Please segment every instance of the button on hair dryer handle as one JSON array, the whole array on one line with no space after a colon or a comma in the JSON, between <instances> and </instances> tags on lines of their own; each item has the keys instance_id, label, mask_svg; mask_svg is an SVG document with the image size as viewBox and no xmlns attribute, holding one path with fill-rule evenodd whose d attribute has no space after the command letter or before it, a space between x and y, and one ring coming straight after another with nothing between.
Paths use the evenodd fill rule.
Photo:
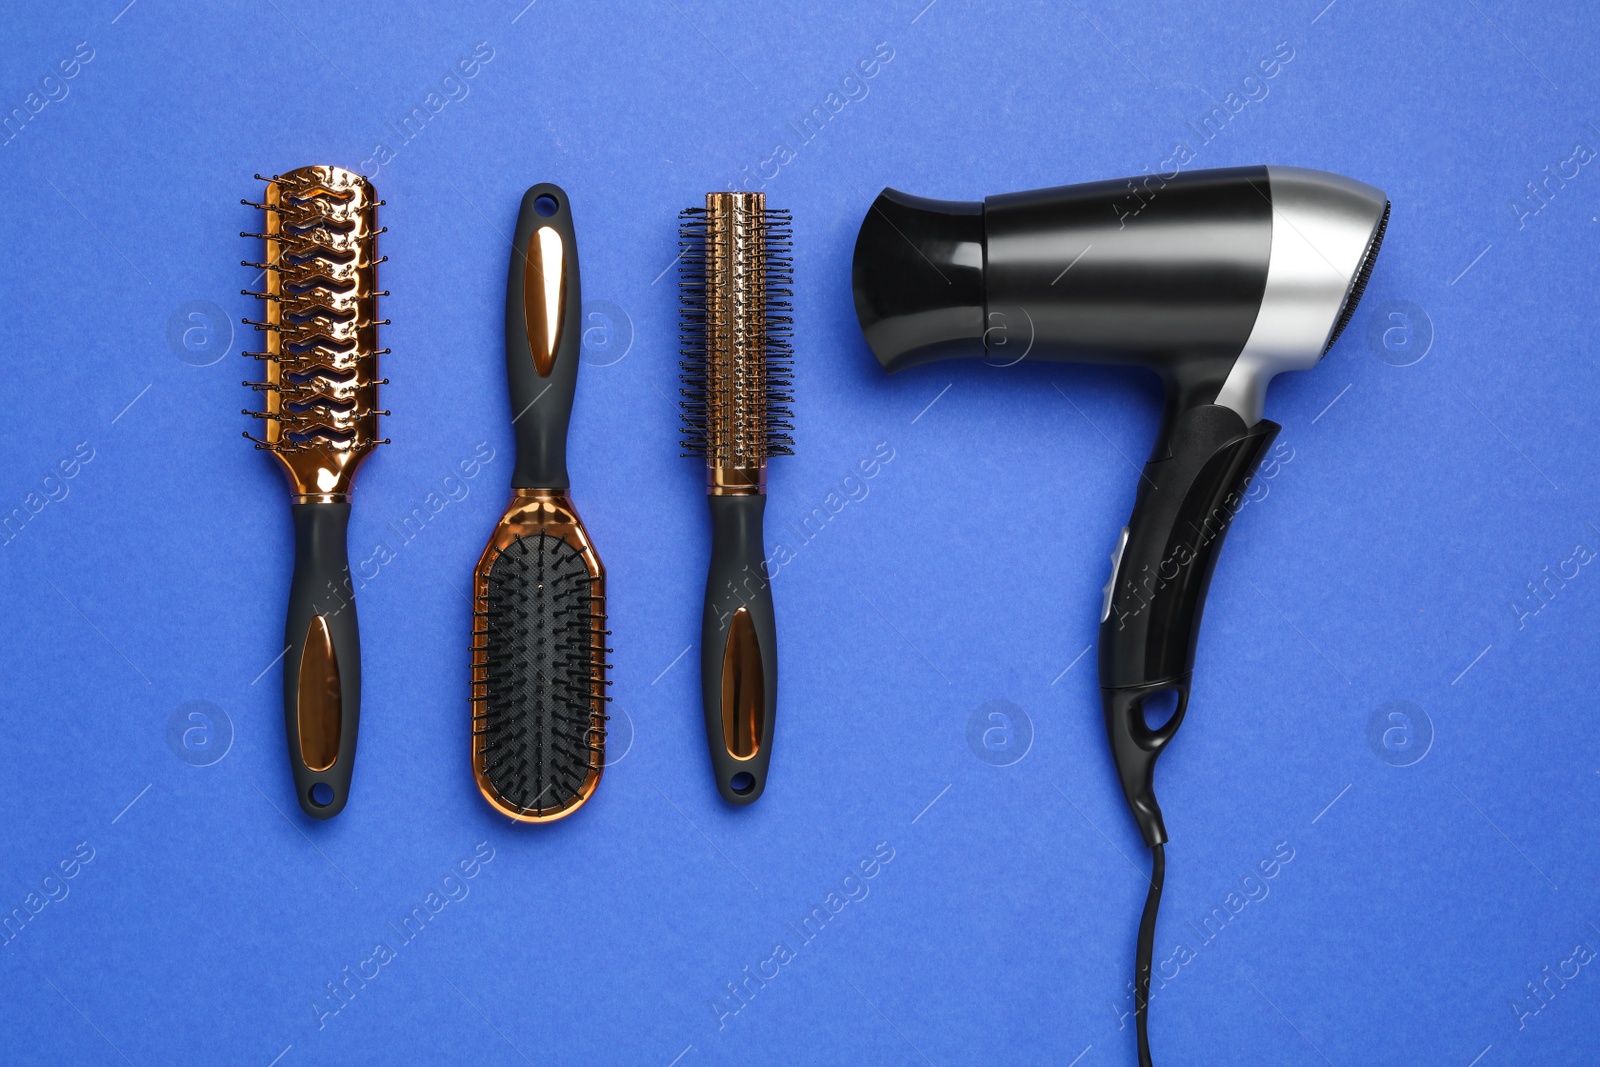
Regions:
<instances>
[{"instance_id":1,"label":"button on hair dryer handle","mask_svg":"<svg viewBox=\"0 0 1600 1067\"><path fill-rule=\"evenodd\" d=\"M1118 546L1103 604L1099 646L1099 667L1107 729L1125 795L1149 846L1167 840L1151 782L1155 760L1181 724L1186 708L1200 621L1217 554L1232 520L1245 502L1250 479L1281 427L1265 419L1248 428L1236 412L1214 404L1199 404L1180 411L1165 430L1165 448L1144 467L1132 516ZM1165 691L1175 691L1178 705L1166 722L1152 728L1146 717L1146 703Z\"/></svg>"}]
</instances>

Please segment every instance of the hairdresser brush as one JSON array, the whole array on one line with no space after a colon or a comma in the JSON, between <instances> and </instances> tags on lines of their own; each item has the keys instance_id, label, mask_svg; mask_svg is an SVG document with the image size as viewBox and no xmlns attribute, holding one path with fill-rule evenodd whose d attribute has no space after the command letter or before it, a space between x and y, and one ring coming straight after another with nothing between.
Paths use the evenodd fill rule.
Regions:
<instances>
[{"instance_id":1,"label":"hairdresser brush","mask_svg":"<svg viewBox=\"0 0 1600 1067\"><path fill-rule=\"evenodd\" d=\"M713 535L702 623L702 691L708 743L717 787L724 799L736 804L751 804L764 790L771 753L777 690L777 651L773 604L764 550L762 521L766 500L766 463L769 456L793 454L789 417L792 352L790 340L791 232L788 212L767 209L763 193L708 193L704 209L688 209L680 215L683 450L704 458Z\"/></svg>"},{"instance_id":2,"label":"hairdresser brush","mask_svg":"<svg viewBox=\"0 0 1600 1067\"><path fill-rule=\"evenodd\" d=\"M372 185L360 175L334 167L309 166L266 179L264 203L242 202L265 211L265 232L243 236L265 239L265 262L243 264L261 270L266 290L251 294L264 301L265 321L243 320L265 334L265 351L244 353L264 362L264 380L245 383L262 394L263 410L244 412L264 421L263 437L244 434L278 458L290 482L296 545L283 655L285 720L290 760L299 804L307 814L323 820L340 813L347 801L357 740L360 696L360 646L347 551L351 491L358 466L378 444L379 408L378 345L377 288L376 199Z\"/></svg>"},{"instance_id":3,"label":"hairdresser brush","mask_svg":"<svg viewBox=\"0 0 1600 1067\"><path fill-rule=\"evenodd\" d=\"M472 648L474 774L481 793L497 811L521 822L549 822L570 814L590 798L602 777L607 719L604 569L570 499L566 455L567 433L579 368L581 297L577 254L569 200L560 186L541 184L528 189L522 201L511 258L506 301L506 362L516 449L512 499L479 560L474 577L474 628Z\"/></svg>"}]
</instances>

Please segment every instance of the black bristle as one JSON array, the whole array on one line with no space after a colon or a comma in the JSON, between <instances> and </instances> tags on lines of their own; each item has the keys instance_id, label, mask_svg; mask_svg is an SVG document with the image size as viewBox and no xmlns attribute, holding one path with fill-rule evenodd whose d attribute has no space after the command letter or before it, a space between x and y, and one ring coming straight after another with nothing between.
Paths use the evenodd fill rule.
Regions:
<instances>
[{"instance_id":1,"label":"black bristle","mask_svg":"<svg viewBox=\"0 0 1600 1067\"><path fill-rule=\"evenodd\" d=\"M579 551L563 539L543 532L514 540L494 559L487 581L483 714L473 727L480 743L482 768L497 793L513 806L541 815L566 809L579 800L591 771L599 767L604 748L604 714L593 685L603 677L607 665L593 638L606 632L603 607L597 610L596 586Z\"/></svg>"},{"instance_id":2,"label":"black bristle","mask_svg":"<svg viewBox=\"0 0 1600 1067\"><path fill-rule=\"evenodd\" d=\"M681 446L685 455L704 455L706 451L707 386L705 257L706 213L703 208L690 208L680 213L680 246L679 267L680 289L680 366L682 371L681 406L683 421Z\"/></svg>"},{"instance_id":3,"label":"black bristle","mask_svg":"<svg viewBox=\"0 0 1600 1067\"><path fill-rule=\"evenodd\" d=\"M769 455L793 455L792 422L793 382L792 309L793 264L792 255L792 218L787 210L767 210L767 290L766 294L767 314L767 451Z\"/></svg>"}]
</instances>

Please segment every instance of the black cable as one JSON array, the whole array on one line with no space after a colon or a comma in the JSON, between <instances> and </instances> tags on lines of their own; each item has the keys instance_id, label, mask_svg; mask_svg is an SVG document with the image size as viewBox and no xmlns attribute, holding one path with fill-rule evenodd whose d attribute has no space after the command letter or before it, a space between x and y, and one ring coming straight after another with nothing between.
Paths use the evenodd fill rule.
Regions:
<instances>
[{"instance_id":1,"label":"black cable","mask_svg":"<svg viewBox=\"0 0 1600 1067\"><path fill-rule=\"evenodd\" d=\"M1139 929L1136 956L1135 1011L1138 1052L1140 1067L1153 1067L1150 1053L1147 1026L1156 919L1163 887L1165 870L1164 845L1157 844L1151 847L1152 859L1150 886Z\"/></svg>"}]
</instances>

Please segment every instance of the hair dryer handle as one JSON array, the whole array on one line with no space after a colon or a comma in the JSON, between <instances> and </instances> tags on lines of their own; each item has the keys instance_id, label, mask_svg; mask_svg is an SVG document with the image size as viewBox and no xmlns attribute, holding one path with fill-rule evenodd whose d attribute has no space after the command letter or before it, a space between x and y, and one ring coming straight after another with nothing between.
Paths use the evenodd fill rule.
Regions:
<instances>
[{"instance_id":1,"label":"hair dryer handle","mask_svg":"<svg viewBox=\"0 0 1600 1067\"><path fill-rule=\"evenodd\" d=\"M1099 669L1107 728L1125 795L1149 846L1167 840L1151 782L1156 758L1180 726L1186 707L1200 621L1217 554L1234 515L1239 511L1258 462L1281 428L1265 419L1250 427L1230 408L1205 403L1182 410L1167 429L1164 450L1144 466L1131 519L1120 536L1105 590L1099 644ZM1178 703L1169 720L1154 730L1147 725L1143 706L1150 697L1168 690L1176 691Z\"/></svg>"}]
</instances>

